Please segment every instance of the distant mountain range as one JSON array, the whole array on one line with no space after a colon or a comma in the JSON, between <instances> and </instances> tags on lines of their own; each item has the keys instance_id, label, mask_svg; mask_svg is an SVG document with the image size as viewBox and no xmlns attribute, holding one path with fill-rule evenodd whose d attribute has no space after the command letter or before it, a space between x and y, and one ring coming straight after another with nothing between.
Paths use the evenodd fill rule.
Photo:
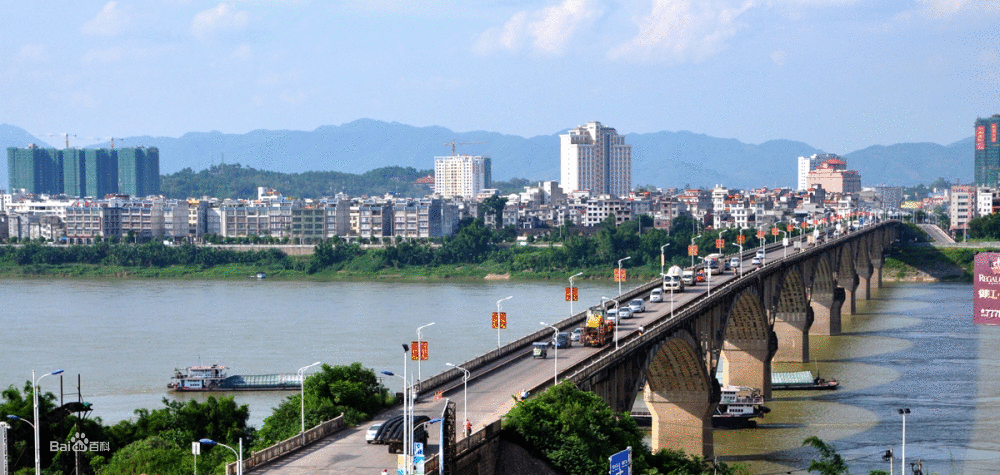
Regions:
<instances>
[{"instance_id":1,"label":"distant mountain range","mask_svg":"<svg viewBox=\"0 0 1000 475\"><path fill-rule=\"evenodd\" d=\"M455 140L457 153L492 156L494 179L525 178L532 181L559 180L559 133L528 138L485 131L455 132L443 127L417 127L368 119L361 119L338 126L322 126L312 131L257 130L244 134L226 134L219 132L190 132L178 138L142 136L115 139L118 146L154 146L159 148L161 173L172 173L188 167L197 172L224 161L264 170L297 173L309 171L334 171L357 174L381 167L396 166L432 169L434 157L452 154L450 142ZM772 140L756 145L684 131L662 132L626 135L625 142L632 145L633 185L710 187L717 184L735 188L794 186L796 182L796 157L824 152L805 143L788 140ZM863 185L881 184L910 185L931 183L939 177L968 183L972 179L973 159L973 140L972 136L952 144L912 143L870 147L842 155L850 168L860 171ZM13 125L0 124L0 146L4 148L46 143ZM5 165L0 171L0 187L8 186L7 169ZM107 144L93 144L85 148L107 147ZM464 142L485 142L481 144L461 144Z\"/></svg>"}]
</instances>

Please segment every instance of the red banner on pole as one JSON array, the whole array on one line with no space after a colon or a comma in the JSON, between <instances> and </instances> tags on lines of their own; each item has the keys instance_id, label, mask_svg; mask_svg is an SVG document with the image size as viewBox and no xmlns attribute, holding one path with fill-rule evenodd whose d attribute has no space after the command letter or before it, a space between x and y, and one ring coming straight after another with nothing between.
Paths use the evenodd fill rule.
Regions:
<instances>
[{"instance_id":1,"label":"red banner on pole","mask_svg":"<svg viewBox=\"0 0 1000 475\"><path fill-rule=\"evenodd\" d=\"M792 224L788 224L786 227L786 231L791 232L795 229L795 226Z\"/></svg>"},{"instance_id":2,"label":"red banner on pole","mask_svg":"<svg viewBox=\"0 0 1000 475\"><path fill-rule=\"evenodd\" d=\"M416 361L420 359L421 352L420 343L422 342L415 341L411 341L410 352L411 350L411 360Z\"/></svg>"},{"instance_id":3,"label":"red banner on pole","mask_svg":"<svg viewBox=\"0 0 1000 475\"><path fill-rule=\"evenodd\" d=\"M691 256L697 256L698 252L698 246L696 245L689 245L688 248L688 255Z\"/></svg>"},{"instance_id":4,"label":"red banner on pole","mask_svg":"<svg viewBox=\"0 0 1000 475\"><path fill-rule=\"evenodd\" d=\"M578 289L579 288L573 287L572 290L572 301L577 301L579 300Z\"/></svg>"},{"instance_id":5,"label":"red banner on pole","mask_svg":"<svg viewBox=\"0 0 1000 475\"><path fill-rule=\"evenodd\" d=\"M1000 253L977 253L974 258L974 320L976 324L1000 325Z\"/></svg>"},{"instance_id":6,"label":"red banner on pole","mask_svg":"<svg viewBox=\"0 0 1000 475\"><path fill-rule=\"evenodd\" d=\"M759 239L763 239L766 235L765 231L763 230L758 230L756 234L756 237Z\"/></svg>"},{"instance_id":7,"label":"red banner on pole","mask_svg":"<svg viewBox=\"0 0 1000 475\"><path fill-rule=\"evenodd\" d=\"M780 234L780 230L776 227L775 227L771 229L772 233L772 236L777 236Z\"/></svg>"},{"instance_id":8,"label":"red banner on pole","mask_svg":"<svg viewBox=\"0 0 1000 475\"><path fill-rule=\"evenodd\" d=\"M505 312L500 312L499 319L500 330L501 329L506 329L507 327L507 316Z\"/></svg>"},{"instance_id":9,"label":"red banner on pole","mask_svg":"<svg viewBox=\"0 0 1000 475\"><path fill-rule=\"evenodd\" d=\"M744 244L746 241L746 237L743 235L741 234L737 236L737 243L740 244Z\"/></svg>"},{"instance_id":10,"label":"red banner on pole","mask_svg":"<svg viewBox=\"0 0 1000 475\"><path fill-rule=\"evenodd\" d=\"M492 328L496 330L499 326L499 316L497 312L492 312Z\"/></svg>"},{"instance_id":11,"label":"red banner on pole","mask_svg":"<svg viewBox=\"0 0 1000 475\"><path fill-rule=\"evenodd\" d=\"M566 287L565 290L565 300L567 301L571 301L572 297L572 288L570 287Z\"/></svg>"},{"instance_id":12,"label":"red banner on pole","mask_svg":"<svg viewBox=\"0 0 1000 475\"><path fill-rule=\"evenodd\" d=\"M717 248L719 249L723 249L725 247L725 243L724 239L723 239L719 238L721 239L716 239L715 243Z\"/></svg>"}]
</instances>

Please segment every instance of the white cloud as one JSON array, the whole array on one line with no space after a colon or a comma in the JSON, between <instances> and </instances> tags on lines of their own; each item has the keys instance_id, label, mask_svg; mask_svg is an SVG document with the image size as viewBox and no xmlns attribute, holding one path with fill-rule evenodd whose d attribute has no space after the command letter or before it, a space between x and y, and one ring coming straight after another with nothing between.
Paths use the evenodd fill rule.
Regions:
<instances>
[{"instance_id":1,"label":"white cloud","mask_svg":"<svg viewBox=\"0 0 1000 475\"><path fill-rule=\"evenodd\" d=\"M230 57L230 59L237 59L245 61L249 61L253 59L253 49L248 45L244 44L237 48Z\"/></svg>"},{"instance_id":2,"label":"white cloud","mask_svg":"<svg viewBox=\"0 0 1000 475\"><path fill-rule=\"evenodd\" d=\"M47 58L45 45L41 44L28 44L21 47L19 51L18 56L20 59L36 61L43 61Z\"/></svg>"},{"instance_id":3,"label":"white cloud","mask_svg":"<svg viewBox=\"0 0 1000 475\"><path fill-rule=\"evenodd\" d=\"M245 29L249 23L249 14L245 11L240 11L228 3L221 3L217 7L197 13L192 21L191 32L196 36L200 38L205 38L219 32L233 32Z\"/></svg>"},{"instance_id":4,"label":"white cloud","mask_svg":"<svg viewBox=\"0 0 1000 475\"><path fill-rule=\"evenodd\" d=\"M85 23L81 26L80 31L85 34L99 36L106 36L111 37L116 36L124 31L130 26L132 15L127 7L120 7L116 1L108 1L96 16Z\"/></svg>"},{"instance_id":5,"label":"white cloud","mask_svg":"<svg viewBox=\"0 0 1000 475\"><path fill-rule=\"evenodd\" d=\"M773 51L770 56L775 65L780 67L785 65L787 59L787 55L785 51Z\"/></svg>"},{"instance_id":6,"label":"white cloud","mask_svg":"<svg viewBox=\"0 0 1000 475\"><path fill-rule=\"evenodd\" d=\"M603 13L601 8L596 4L596 0L563 0L560 4L536 10L518 12L506 21L502 27L489 29L480 35L475 48L480 54L499 50L519 51L525 44L533 51L556 55L564 53L574 36L589 26Z\"/></svg>"},{"instance_id":7,"label":"white cloud","mask_svg":"<svg viewBox=\"0 0 1000 475\"><path fill-rule=\"evenodd\" d=\"M731 1L719 0L654 0L652 11L646 16L639 20L639 32L635 37L614 49L608 54L611 59L634 59L646 61L669 61L682 62L688 60L701 61L729 47L727 41L747 26L740 21L740 17L755 5L752 0L746 0L735 6Z\"/></svg>"}]
</instances>

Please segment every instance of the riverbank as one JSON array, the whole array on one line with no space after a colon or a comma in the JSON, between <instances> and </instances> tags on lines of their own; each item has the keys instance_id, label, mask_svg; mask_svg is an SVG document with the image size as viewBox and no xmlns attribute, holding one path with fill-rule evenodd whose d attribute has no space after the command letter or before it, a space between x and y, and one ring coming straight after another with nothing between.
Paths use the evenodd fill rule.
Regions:
<instances>
[{"instance_id":1,"label":"riverbank","mask_svg":"<svg viewBox=\"0 0 1000 475\"><path fill-rule=\"evenodd\" d=\"M998 252L1000 248L980 247L975 248L937 247L919 244L911 244L895 248L886 256L883 271L883 281L890 282L972 282L973 274L973 259L977 252Z\"/></svg>"}]
</instances>

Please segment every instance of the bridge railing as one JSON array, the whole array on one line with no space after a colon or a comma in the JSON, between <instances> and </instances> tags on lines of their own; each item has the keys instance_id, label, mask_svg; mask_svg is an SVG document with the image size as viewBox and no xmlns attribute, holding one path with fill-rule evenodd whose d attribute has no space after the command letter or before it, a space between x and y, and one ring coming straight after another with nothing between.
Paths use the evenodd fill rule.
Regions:
<instances>
[{"instance_id":1,"label":"bridge railing","mask_svg":"<svg viewBox=\"0 0 1000 475\"><path fill-rule=\"evenodd\" d=\"M279 442L260 451L252 452L250 456L243 460L243 472L277 459L298 450L345 428L347 425L342 414L335 418L310 429L303 434L298 434ZM226 475L237 475L237 462L226 464Z\"/></svg>"}]
</instances>

